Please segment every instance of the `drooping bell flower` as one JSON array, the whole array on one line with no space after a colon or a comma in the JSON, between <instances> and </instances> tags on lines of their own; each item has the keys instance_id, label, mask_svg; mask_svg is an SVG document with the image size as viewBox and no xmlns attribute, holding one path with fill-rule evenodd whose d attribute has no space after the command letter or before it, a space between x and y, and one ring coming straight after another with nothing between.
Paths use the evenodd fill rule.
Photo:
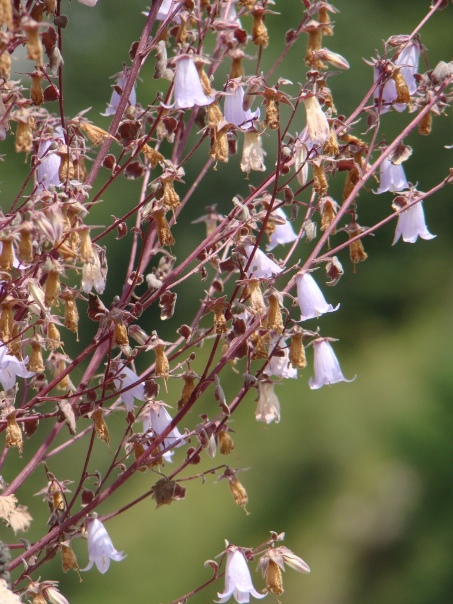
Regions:
<instances>
[{"instance_id":1,"label":"drooping bell flower","mask_svg":"<svg viewBox=\"0 0 453 604\"><path fill-rule=\"evenodd\" d=\"M319 317L324 313L336 311L339 307L339 304L335 307L327 303L321 290L312 276L309 272L300 273L296 278L298 300L301 311L301 321Z\"/></svg>"},{"instance_id":2,"label":"drooping bell flower","mask_svg":"<svg viewBox=\"0 0 453 604\"><path fill-rule=\"evenodd\" d=\"M419 237L425 240L429 240L437 237L429 232L426 225L423 207L421 201L405 209L404 208L410 201L401 196L395 199L393 205L394 209L399 211L397 224L394 239L392 245L396 244L401 236L404 242L415 243Z\"/></svg>"},{"instance_id":3,"label":"drooping bell flower","mask_svg":"<svg viewBox=\"0 0 453 604\"><path fill-rule=\"evenodd\" d=\"M224 104L224 116L226 121L235 125L245 131L253 128L253 121L258 119L260 116L260 110L252 111L250 109L244 110L243 106L244 92L242 85L236 80L231 80L227 89L226 92Z\"/></svg>"},{"instance_id":4,"label":"drooping bell flower","mask_svg":"<svg viewBox=\"0 0 453 604\"><path fill-rule=\"evenodd\" d=\"M376 193L380 194L388 191L395 192L404 190L409 188L409 184L406 178L403 166L400 164L395 164L390 161L389 158L383 160L380 166L380 184Z\"/></svg>"},{"instance_id":5,"label":"drooping bell flower","mask_svg":"<svg viewBox=\"0 0 453 604\"><path fill-rule=\"evenodd\" d=\"M267 251L271 251L278 245L294 242L297 238L297 234L295 233L291 224L287 219L285 212L280 208L278 208L273 211L271 215L275 215L285 220L284 224L275 223L275 230L271 234L269 244L267 244L266 249Z\"/></svg>"},{"instance_id":6,"label":"drooping bell flower","mask_svg":"<svg viewBox=\"0 0 453 604\"><path fill-rule=\"evenodd\" d=\"M182 109L191 108L195 106L205 106L213 103L215 99L215 95L207 96L203 91L199 75L193 59L190 55L184 54L175 58L176 64L176 71L174 81L174 104L167 107L174 107L177 109Z\"/></svg>"},{"instance_id":7,"label":"drooping bell flower","mask_svg":"<svg viewBox=\"0 0 453 604\"><path fill-rule=\"evenodd\" d=\"M129 70L125 69L117 75L117 80L109 103L105 112L100 115L107 116L114 115L118 108L121 99L122 93L126 84L128 77L128 71ZM135 84L131 91L129 98L129 106L135 107L136 103L136 95ZM121 92L118 92L117 89L120 89Z\"/></svg>"},{"instance_id":8,"label":"drooping bell flower","mask_svg":"<svg viewBox=\"0 0 453 604\"><path fill-rule=\"evenodd\" d=\"M346 379L342 373L338 360L328 339L324 338L319 338L313 342L314 354L314 378L310 378L309 385L311 389L318 389L326 385L329 385L343 381L350 382L356 378L350 380Z\"/></svg>"},{"instance_id":9,"label":"drooping bell flower","mask_svg":"<svg viewBox=\"0 0 453 604\"><path fill-rule=\"evenodd\" d=\"M234 546L229 546L227 552L227 556L225 576L225 589L223 593L218 593L219 600L217 602L223 604L229 600L232 595L239 604L249 603L250 599L250 595L258 599L264 598L267 594L261 594L254 588L246 559L241 548Z\"/></svg>"},{"instance_id":10,"label":"drooping bell flower","mask_svg":"<svg viewBox=\"0 0 453 604\"><path fill-rule=\"evenodd\" d=\"M89 571L95 563L97 568L103 575L108 571L110 564L110 560L121 561L126 557L123 553L116 550L102 522L97 517L87 520L88 547L89 563L82 571Z\"/></svg>"}]
</instances>

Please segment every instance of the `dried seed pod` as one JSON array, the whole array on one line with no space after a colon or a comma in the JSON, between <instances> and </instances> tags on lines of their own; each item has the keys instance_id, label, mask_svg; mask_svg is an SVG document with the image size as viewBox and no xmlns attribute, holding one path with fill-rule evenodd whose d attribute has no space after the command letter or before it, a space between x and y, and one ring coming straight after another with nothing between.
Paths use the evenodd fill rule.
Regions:
<instances>
[{"instance_id":1,"label":"dried seed pod","mask_svg":"<svg viewBox=\"0 0 453 604\"><path fill-rule=\"evenodd\" d=\"M47 279L45 283L45 302L46 306L50 307L54 305L57 300L60 293L60 274L58 270L50 270L48 274Z\"/></svg>"},{"instance_id":2,"label":"dried seed pod","mask_svg":"<svg viewBox=\"0 0 453 604\"><path fill-rule=\"evenodd\" d=\"M199 377L196 373L189 369L183 374L184 384L180 399L178 401L178 410L182 409L188 402L192 394L195 389L195 380Z\"/></svg>"},{"instance_id":3,"label":"dried seed pod","mask_svg":"<svg viewBox=\"0 0 453 604\"><path fill-rule=\"evenodd\" d=\"M64 573L65 573L72 569L78 571L79 567L77 562L77 558L72 548L68 542L60 542L61 549L62 563L62 569Z\"/></svg>"},{"instance_id":4,"label":"dried seed pod","mask_svg":"<svg viewBox=\"0 0 453 604\"><path fill-rule=\"evenodd\" d=\"M17 411L15 410L7 416L6 439L5 443L7 448L16 447L19 452L20 457L23 449L23 441L22 432L20 427L17 423L16 418Z\"/></svg>"},{"instance_id":5,"label":"dried seed pod","mask_svg":"<svg viewBox=\"0 0 453 604\"><path fill-rule=\"evenodd\" d=\"M48 345L51 350L55 350L62 346L62 343L60 337L60 333L58 329L55 324L56 323L49 322L47 328L47 339Z\"/></svg>"},{"instance_id":6,"label":"dried seed pod","mask_svg":"<svg viewBox=\"0 0 453 604\"><path fill-rule=\"evenodd\" d=\"M250 311L255 315L262 315L267 311L260 285L259 279L253 279L248 282L247 287L248 292L250 297L249 302Z\"/></svg>"},{"instance_id":7,"label":"dried seed pod","mask_svg":"<svg viewBox=\"0 0 453 604\"><path fill-rule=\"evenodd\" d=\"M218 434L219 449L221 454L226 455L230 454L235 448L233 440L227 431L221 430Z\"/></svg>"},{"instance_id":8,"label":"dried seed pod","mask_svg":"<svg viewBox=\"0 0 453 604\"><path fill-rule=\"evenodd\" d=\"M306 367L307 363L304 346L302 340L303 336L302 332L295 330L291 337L291 342L288 357L292 367L302 369Z\"/></svg>"},{"instance_id":9,"label":"dried seed pod","mask_svg":"<svg viewBox=\"0 0 453 604\"><path fill-rule=\"evenodd\" d=\"M271 292L267 297L269 304L269 308L267 320L267 325L268 329L273 330L282 335L283 329L283 319L280 304L279 296L277 292Z\"/></svg>"},{"instance_id":10,"label":"dried seed pod","mask_svg":"<svg viewBox=\"0 0 453 604\"><path fill-rule=\"evenodd\" d=\"M403 75L399 67L392 75L392 79L395 81L397 96L394 103L402 103L409 104L411 99L409 88Z\"/></svg>"},{"instance_id":11,"label":"dried seed pod","mask_svg":"<svg viewBox=\"0 0 453 604\"><path fill-rule=\"evenodd\" d=\"M30 339L30 343L32 350L29 361L28 370L37 373L43 373L45 370L45 366L43 361L42 350L43 341L39 336L35 336Z\"/></svg>"},{"instance_id":12,"label":"dried seed pod","mask_svg":"<svg viewBox=\"0 0 453 604\"><path fill-rule=\"evenodd\" d=\"M98 407L92 412L91 416L94 422L94 426L96 435L99 439L103 441L108 445L110 441L110 437L108 428L104 420L104 413L102 408Z\"/></svg>"},{"instance_id":13,"label":"dried seed pod","mask_svg":"<svg viewBox=\"0 0 453 604\"><path fill-rule=\"evenodd\" d=\"M166 210L163 208L158 208L151 213L151 215L157 223L157 231L159 242L161 246L170 246L174 245L175 241L171 233L170 228L166 219Z\"/></svg>"},{"instance_id":14,"label":"dried seed pod","mask_svg":"<svg viewBox=\"0 0 453 604\"><path fill-rule=\"evenodd\" d=\"M247 505L248 501L248 496L246 491L244 487L237 478L236 476L229 479L229 487L234 499L235 503L239 506L243 508L248 516L248 513L245 506Z\"/></svg>"}]
</instances>

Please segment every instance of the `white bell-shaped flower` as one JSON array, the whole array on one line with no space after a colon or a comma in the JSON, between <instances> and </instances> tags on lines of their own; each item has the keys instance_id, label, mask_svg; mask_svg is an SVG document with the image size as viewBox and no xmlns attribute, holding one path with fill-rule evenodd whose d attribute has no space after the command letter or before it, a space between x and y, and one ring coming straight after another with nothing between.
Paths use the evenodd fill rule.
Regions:
<instances>
[{"instance_id":1,"label":"white bell-shaped flower","mask_svg":"<svg viewBox=\"0 0 453 604\"><path fill-rule=\"evenodd\" d=\"M295 233L291 224L287 219L285 212L281 208L277 208L271 213L285 220L284 224L275 224L275 230L271 233L270 240L266 247L266 251L271 251L278 245L294 242L297 238L297 234Z\"/></svg>"},{"instance_id":2,"label":"white bell-shaped flower","mask_svg":"<svg viewBox=\"0 0 453 604\"><path fill-rule=\"evenodd\" d=\"M406 178L403 166L400 164L394 164L387 158L383 160L380 166L380 184L376 193L380 194L388 191L395 192L404 190L409 188L409 184Z\"/></svg>"},{"instance_id":3,"label":"white bell-shaped flower","mask_svg":"<svg viewBox=\"0 0 453 604\"><path fill-rule=\"evenodd\" d=\"M28 357L21 361L14 356L7 354L7 347L0 340L0 382L4 390L8 390L14 387L17 377L28 378L33 376L35 372L28 371L25 364L28 363Z\"/></svg>"},{"instance_id":4,"label":"white bell-shaped flower","mask_svg":"<svg viewBox=\"0 0 453 604\"><path fill-rule=\"evenodd\" d=\"M232 84L227 89L224 104L224 116L226 121L235 125L245 131L253 128L253 121L259 118L260 114L260 110L252 111L249 109L245 111L243 107L244 93L243 87L234 80L232 80Z\"/></svg>"},{"instance_id":5,"label":"white bell-shaped flower","mask_svg":"<svg viewBox=\"0 0 453 604\"><path fill-rule=\"evenodd\" d=\"M394 239L392 245L396 244L401 236L404 242L415 243L419 237L425 240L429 240L434 238L437 236L430 233L426 225L422 203L421 201L399 213Z\"/></svg>"},{"instance_id":6,"label":"white bell-shaped flower","mask_svg":"<svg viewBox=\"0 0 453 604\"><path fill-rule=\"evenodd\" d=\"M116 390L126 390L121 392L120 396L128 411L132 411L134 407L134 399L137 399L141 401L145 401L144 386L135 372L126 366L122 366L117 375L113 380Z\"/></svg>"},{"instance_id":7,"label":"white bell-shaped flower","mask_svg":"<svg viewBox=\"0 0 453 604\"><path fill-rule=\"evenodd\" d=\"M301 311L301 320L306 320L318 317L325 313L335 311L339 308L339 304L335 307L327 303L322 292L317 284L315 280L309 272L305 272L296 276L297 294L298 300Z\"/></svg>"},{"instance_id":8,"label":"white bell-shaped flower","mask_svg":"<svg viewBox=\"0 0 453 604\"><path fill-rule=\"evenodd\" d=\"M250 595L258 599L264 598L267 594L261 594L257 592L253 585L251 577L244 554L241 549L235 546L229 546L227 553L226 569L225 574L225 589L223 593L218 593L219 603L223 604L233 596L239 604L248 603L250 600Z\"/></svg>"},{"instance_id":9,"label":"white bell-shaped flower","mask_svg":"<svg viewBox=\"0 0 453 604\"><path fill-rule=\"evenodd\" d=\"M282 272L282 268L272 260L262 251L258 247L254 254L250 265L247 270L249 278L254 277L258 279L268 279ZM245 245L245 249L247 256L247 260L250 256L254 248L252 245Z\"/></svg>"},{"instance_id":10,"label":"white bell-shaped flower","mask_svg":"<svg viewBox=\"0 0 453 604\"><path fill-rule=\"evenodd\" d=\"M103 575L108 571L110 564L110 559L118 562L123 560L125 556L122 552L118 552L115 548L102 522L96 518L92 518L87 521L88 550L89 558L89 564L81 571L89 571L95 563L97 568Z\"/></svg>"},{"instance_id":11,"label":"white bell-shaped flower","mask_svg":"<svg viewBox=\"0 0 453 604\"><path fill-rule=\"evenodd\" d=\"M177 109L184 109L196 106L204 106L213 103L215 99L215 95L208 97L203 91L200 79L194 61L190 55L182 55L176 58L176 71L174 81L174 106Z\"/></svg>"},{"instance_id":12,"label":"white bell-shaped flower","mask_svg":"<svg viewBox=\"0 0 453 604\"><path fill-rule=\"evenodd\" d=\"M313 342L314 354L314 378L310 378L309 385L311 389L318 389L326 385L337 383L342 381L349 382L353 381L355 378L351 380L346 379L342 373L338 360L328 339L319 338Z\"/></svg>"},{"instance_id":13,"label":"white bell-shaped flower","mask_svg":"<svg viewBox=\"0 0 453 604\"><path fill-rule=\"evenodd\" d=\"M114 89L112 94L111 99L105 112L100 115L107 116L114 115L118 108L121 98L121 94ZM122 71L122 72L118 74L116 85L119 88L123 91L127 81L128 75L127 69ZM136 103L136 95L135 84L129 96L129 106L135 107Z\"/></svg>"}]
</instances>

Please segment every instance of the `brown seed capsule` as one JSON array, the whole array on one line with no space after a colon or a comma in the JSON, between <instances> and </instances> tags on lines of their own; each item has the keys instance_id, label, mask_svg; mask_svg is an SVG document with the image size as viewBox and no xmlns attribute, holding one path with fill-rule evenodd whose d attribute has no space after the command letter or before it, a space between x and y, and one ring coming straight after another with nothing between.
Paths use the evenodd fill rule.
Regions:
<instances>
[{"instance_id":1,"label":"brown seed capsule","mask_svg":"<svg viewBox=\"0 0 453 604\"><path fill-rule=\"evenodd\" d=\"M162 208L158 208L157 210L153 211L151 215L157 223L157 231L159 242L161 246L170 246L174 245L175 241L172 235L167 221L165 215L166 211Z\"/></svg>"},{"instance_id":2,"label":"brown seed capsule","mask_svg":"<svg viewBox=\"0 0 453 604\"><path fill-rule=\"evenodd\" d=\"M20 231L20 237L18 249L18 259L23 263L29 263L33 261L34 254L33 251L33 246L32 231L30 223L26 223Z\"/></svg>"},{"instance_id":3,"label":"brown seed capsule","mask_svg":"<svg viewBox=\"0 0 453 604\"><path fill-rule=\"evenodd\" d=\"M72 569L78 571L79 567L77 562L77 558L71 546L61 542L62 569L64 573L65 573Z\"/></svg>"},{"instance_id":4,"label":"brown seed capsule","mask_svg":"<svg viewBox=\"0 0 453 604\"><path fill-rule=\"evenodd\" d=\"M37 66L39 67L43 66L43 54L41 41L39 35L39 29L37 23L36 26L27 28L27 52L28 50L27 58L35 61Z\"/></svg>"},{"instance_id":5,"label":"brown seed capsule","mask_svg":"<svg viewBox=\"0 0 453 604\"><path fill-rule=\"evenodd\" d=\"M357 183L359 182L360 178L360 173L359 169L356 164L351 170L349 170L346 178L344 187L343 192L343 200L346 200L349 196Z\"/></svg>"},{"instance_id":6,"label":"brown seed capsule","mask_svg":"<svg viewBox=\"0 0 453 604\"><path fill-rule=\"evenodd\" d=\"M30 343L32 350L30 357L28 368L30 372L31 371L37 373L43 373L45 370L45 366L43 360L41 343L37 337L31 338Z\"/></svg>"},{"instance_id":7,"label":"brown seed capsule","mask_svg":"<svg viewBox=\"0 0 453 604\"><path fill-rule=\"evenodd\" d=\"M247 514L246 506L248 502L248 496L246 491L243 485L239 481L236 477L232 477L234 478L229 479L229 487L232 494L235 502L238 506L242 507Z\"/></svg>"},{"instance_id":8,"label":"brown seed capsule","mask_svg":"<svg viewBox=\"0 0 453 604\"><path fill-rule=\"evenodd\" d=\"M115 322L113 340L113 345L121 347L122 346L129 346L129 340L126 327L123 323Z\"/></svg>"},{"instance_id":9,"label":"brown seed capsule","mask_svg":"<svg viewBox=\"0 0 453 604\"><path fill-rule=\"evenodd\" d=\"M66 180L70 180L74 178L75 174L74 164L70 156L69 151L69 147L62 145L55 153L60 156L61 160L59 171L59 175L60 181L65 182Z\"/></svg>"},{"instance_id":10,"label":"brown seed capsule","mask_svg":"<svg viewBox=\"0 0 453 604\"><path fill-rule=\"evenodd\" d=\"M72 385L68 373L57 383L56 387L58 390L65 391L69 390ZM65 371L66 367L66 363L63 358L59 358L56 363L54 367L54 378L56 378Z\"/></svg>"},{"instance_id":11,"label":"brown seed capsule","mask_svg":"<svg viewBox=\"0 0 453 604\"><path fill-rule=\"evenodd\" d=\"M73 332L78 334L79 313L78 312L74 296L64 295L65 309L65 326Z\"/></svg>"},{"instance_id":12,"label":"brown seed capsule","mask_svg":"<svg viewBox=\"0 0 453 604\"><path fill-rule=\"evenodd\" d=\"M13 242L11 238L6 239L1 240L2 245L2 249L0 253L0 271L10 272L13 267L14 261Z\"/></svg>"},{"instance_id":13,"label":"brown seed capsule","mask_svg":"<svg viewBox=\"0 0 453 604\"><path fill-rule=\"evenodd\" d=\"M60 293L60 275L58 270L50 270L48 274L47 279L45 283L45 304L49 307L53 306L57 299Z\"/></svg>"},{"instance_id":14,"label":"brown seed capsule","mask_svg":"<svg viewBox=\"0 0 453 604\"><path fill-rule=\"evenodd\" d=\"M266 113L265 122L267 126L271 129L278 129L280 124L279 123L279 115L278 104L275 99L270 98L266 105Z\"/></svg>"},{"instance_id":15,"label":"brown seed capsule","mask_svg":"<svg viewBox=\"0 0 453 604\"><path fill-rule=\"evenodd\" d=\"M162 179L163 187L163 198L164 204L167 209L173 209L177 208L180 204L180 199L174 188L174 179L170 178Z\"/></svg>"},{"instance_id":16,"label":"brown seed capsule","mask_svg":"<svg viewBox=\"0 0 453 604\"><path fill-rule=\"evenodd\" d=\"M295 333L291 335L291 342L289 350L289 354L288 358L293 368L305 368L307 364L306 356L304 347L302 341L302 333Z\"/></svg>"},{"instance_id":17,"label":"brown seed capsule","mask_svg":"<svg viewBox=\"0 0 453 604\"><path fill-rule=\"evenodd\" d=\"M188 369L182 377L184 381L184 384L180 399L178 401L178 410L182 409L188 402L195 388L195 379L198 377L196 373Z\"/></svg>"},{"instance_id":18,"label":"brown seed capsule","mask_svg":"<svg viewBox=\"0 0 453 604\"><path fill-rule=\"evenodd\" d=\"M330 135L328 141L324 144L323 151L324 154L334 157L339 154L339 149L338 140L334 129L331 125L330 130Z\"/></svg>"},{"instance_id":19,"label":"brown seed capsule","mask_svg":"<svg viewBox=\"0 0 453 604\"><path fill-rule=\"evenodd\" d=\"M354 264L354 270L356 264L364 261L367 259L367 255L365 251L361 240L359 239L349 245L350 255L351 262ZM350 240L362 232L363 229L353 224L348 226L347 231Z\"/></svg>"},{"instance_id":20,"label":"brown seed capsule","mask_svg":"<svg viewBox=\"0 0 453 604\"><path fill-rule=\"evenodd\" d=\"M155 374L156 376L163 377L165 382L165 387L169 374L169 362L167 357L165 353L165 346L162 344L158 344L154 346L154 350L156 355Z\"/></svg>"},{"instance_id":21,"label":"brown seed capsule","mask_svg":"<svg viewBox=\"0 0 453 604\"><path fill-rule=\"evenodd\" d=\"M0 0L0 27L5 23L8 29L12 29L13 23L12 0Z\"/></svg>"},{"instance_id":22,"label":"brown seed capsule","mask_svg":"<svg viewBox=\"0 0 453 604\"><path fill-rule=\"evenodd\" d=\"M92 124L86 123L80 124L80 129L85 132L88 137L92 143L95 147L101 145L106 138L110 138L112 140L116 140L114 137L104 130Z\"/></svg>"},{"instance_id":23,"label":"brown seed capsule","mask_svg":"<svg viewBox=\"0 0 453 604\"><path fill-rule=\"evenodd\" d=\"M41 84L43 78L42 75L35 73L31 74L32 81L32 85L30 91L31 100L34 105L41 105L44 101L44 94L42 89Z\"/></svg>"},{"instance_id":24,"label":"brown seed capsule","mask_svg":"<svg viewBox=\"0 0 453 604\"><path fill-rule=\"evenodd\" d=\"M320 201L321 223L321 230L324 231L328 230L335 217L338 209L338 205L331 197L327 197ZM335 230L330 233L335 235Z\"/></svg>"},{"instance_id":25,"label":"brown seed capsule","mask_svg":"<svg viewBox=\"0 0 453 604\"><path fill-rule=\"evenodd\" d=\"M32 149L33 142L31 124L31 120L20 120L17 124L15 144L15 149L17 153L22 152L29 153Z\"/></svg>"},{"instance_id":26,"label":"brown seed capsule","mask_svg":"<svg viewBox=\"0 0 453 604\"><path fill-rule=\"evenodd\" d=\"M92 416L94 423L95 432L97 437L108 445L110 441L109 431L103 417L104 413L102 409L98 407L95 411L92 412Z\"/></svg>"},{"instance_id":27,"label":"brown seed capsule","mask_svg":"<svg viewBox=\"0 0 453 604\"><path fill-rule=\"evenodd\" d=\"M4 50L1 54L0 52L0 76L4 77L7 82L10 79L11 69L11 56L8 51Z\"/></svg>"},{"instance_id":28,"label":"brown seed capsule","mask_svg":"<svg viewBox=\"0 0 453 604\"><path fill-rule=\"evenodd\" d=\"M425 136L430 134L431 133L432 123L432 112L428 111L423 117L419 123L418 128L418 133Z\"/></svg>"},{"instance_id":29,"label":"brown seed capsule","mask_svg":"<svg viewBox=\"0 0 453 604\"><path fill-rule=\"evenodd\" d=\"M395 100L396 103L406 103L404 104L410 103L411 98L408 86L404 77L401 72L399 67L392 75L392 79L395 81L397 96Z\"/></svg>"},{"instance_id":30,"label":"brown seed capsule","mask_svg":"<svg viewBox=\"0 0 453 604\"><path fill-rule=\"evenodd\" d=\"M253 13L252 38L253 44L259 46L263 48L267 47L269 42L269 38L266 27L264 21L264 10L255 10Z\"/></svg>"},{"instance_id":31,"label":"brown seed capsule","mask_svg":"<svg viewBox=\"0 0 453 604\"><path fill-rule=\"evenodd\" d=\"M223 431L219 431L218 435L219 449L221 454L226 455L230 454L235 448L234 442L231 437L227 431L221 430Z\"/></svg>"},{"instance_id":32,"label":"brown seed capsule","mask_svg":"<svg viewBox=\"0 0 453 604\"><path fill-rule=\"evenodd\" d=\"M272 594L279 595L283 593L283 583L281 570L277 563L270 559L268 562L265 579L266 583L266 591Z\"/></svg>"},{"instance_id":33,"label":"brown seed capsule","mask_svg":"<svg viewBox=\"0 0 453 604\"><path fill-rule=\"evenodd\" d=\"M220 161L227 164L229 157L229 153L228 134L226 128L222 128L218 131L212 129L211 136L210 157L216 162ZM216 166L213 167L216 169Z\"/></svg>"},{"instance_id":34,"label":"brown seed capsule","mask_svg":"<svg viewBox=\"0 0 453 604\"><path fill-rule=\"evenodd\" d=\"M324 165L322 164L319 166L313 163L313 171L314 183L313 187L316 192L320 195L325 195L328 190L328 183L325 174L324 169Z\"/></svg>"},{"instance_id":35,"label":"brown seed capsule","mask_svg":"<svg viewBox=\"0 0 453 604\"><path fill-rule=\"evenodd\" d=\"M247 287L250 298L249 303L250 310L253 314L258 315L263 315L266 311L266 307L261 289L260 284L258 279L254 279L249 282Z\"/></svg>"},{"instance_id":36,"label":"brown seed capsule","mask_svg":"<svg viewBox=\"0 0 453 604\"><path fill-rule=\"evenodd\" d=\"M155 168L159 162L163 162L165 158L163 155L148 145L147 144L142 147L141 151L151 165L152 168Z\"/></svg>"},{"instance_id":37,"label":"brown seed capsule","mask_svg":"<svg viewBox=\"0 0 453 604\"><path fill-rule=\"evenodd\" d=\"M6 302L2 304L2 309L0 319L0 339L2 342L6 342L10 340L12 336L14 327L14 323L12 307L15 304L12 302Z\"/></svg>"},{"instance_id":38,"label":"brown seed capsule","mask_svg":"<svg viewBox=\"0 0 453 604\"><path fill-rule=\"evenodd\" d=\"M47 332L48 344L51 350L55 350L63 345L60 338L60 333L58 329L55 324L50 322L47 327Z\"/></svg>"},{"instance_id":39,"label":"brown seed capsule","mask_svg":"<svg viewBox=\"0 0 453 604\"><path fill-rule=\"evenodd\" d=\"M268 329L273 330L280 334L283 332L283 320L278 295L274 294L268 295L269 308L267 321L267 325Z\"/></svg>"},{"instance_id":40,"label":"brown seed capsule","mask_svg":"<svg viewBox=\"0 0 453 604\"><path fill-rule=\"evenodd\" d=\"M16 411L14 411L7 416L6 439L5 443L7 448L16 447L18 450L20 456L22 454L23 446L23 441L22 432L16 420Z\"/></svg>"}]
</instances>

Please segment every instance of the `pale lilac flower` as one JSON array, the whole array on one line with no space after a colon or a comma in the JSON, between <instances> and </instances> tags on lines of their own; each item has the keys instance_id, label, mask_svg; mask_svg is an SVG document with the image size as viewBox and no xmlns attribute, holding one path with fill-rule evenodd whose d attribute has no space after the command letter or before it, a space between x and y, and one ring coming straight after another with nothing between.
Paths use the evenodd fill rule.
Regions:
<instances>
[{"instance_id":1,"label":"pale lilac flower","mask_svg":"<svg viewBox=\"0 0 453 604\"><path fill-rule=\"evenodd\" d=\"M144 388L143 383L139 382L139 378L136 373L126 366L122 366L119 370L117 376L113 381L116 389L119 390L128 389L120 394L121 399L125 405L128 411L132 411L134 407L134 399L137 399L141 401L145 401ZM136 385L130 388L128 388L134 384Z\"/></svg>"},{"instance_id":2,"label":"pale lilac flower","mask_svg":"<svg viewBox=\"0 0 453 604\"><path fill-rule=\"evenodd\" d=\"M297 379L297 369L292 366L289 359L289 349L285 344L285 339L276 334L270 335L269 346L269 354L276 349L279 351L279 357L275 354L271 356L265 368L265 372L269 375L274 375L282 379Z\"/></svg>"},{"instance_id":3,"label":"pale lilac flower","mask_svg":"<svg viewBox=\"0 0 453 604\"><path fill-rule=\"evenodd\" d=\"M383 160L380 166L380 184L376 193L380 194L388 191L395 192L404 190L409 188L409 184L406 178L402 164L394 164L387 158Z\"/></svg>"},{"instance_id":4,"label":"pale lilac flower","mask_svg":"<svg viewBox=\"0 0 453 604\"><path fill-rule=\"evenodd\" d=\"M223 604L233 596L239 604L248 603L250 600L250 594L255 598L260 599L264 598L267 594L261 594L256 591L253 585L245 557L241 549L235 546L228 546L227 556L225 578L225 589L223 593L218 593L219 600L217 602Z\"/></svg>"},{"instance_id":5,"label":"pale lilac flower","mask_svg":"<svg viewBox=\"0 0 453 604\"><path fill-rule=\"evenodd\" d=\"M109 116L115 114L118 107L121 99L121 95L114 88L110 102L105 112L100 115ZM117 75L119 76L115 85L123 91L127 81L129 73L126 69ZM129 98L129 106L135 107L136 103L136 95L135 84L131 91Z\"/></svg>"},{"instance_id":6,"label":"pale lilac flower","mask_svg":"<svg viewBox=\"0 0 453 604\"><path fill-rule=\"evenodd\" d=\"M248 269L248 276L251 278L253 276L258 279L268 279L282 272L282 268L272 260L262 251L258 248L256 249L251 263ZM252 245L245 245L245 250L247 255L247 259L249 258L254 248Z\"/></svg>"},{"instance_id":7,"label":"pale lilac flower","mask_svg":"<svg viewBox=\"0 0 453 604\"><path fill-rule=\"evenodd\" d=\"M298 300L301 311L301 320L305 320L318 317L325 313L335 311L339 308L339 304L335 307L327 303L322 292L314 279L309 272L305 272L296 276L297 292Z\"/></svg>"},{"instance_id":8,"label":"pale lilac flower","mask_svg":"<svg viewBox=\"0 0 453 604\"><path fill-rule=\"evenodd\" d=\"M53 140L47 140L40 143L38 151L38 159L43 158L41 162L37 167L36 172L36 177L38 185L37 191L48 189L50 185L57 186L61 185L59 173L61 162L61 157L49 150L52 144Z\"/></svg>"},{"instance_id":9,"label":"pale lilac flower","mask_svg":"<svg viewBox=\"0 0 453 604\"><path fill-rule=\"evenodd\" d=\"M149 413L150 426L158 436L168 427L172 420L172 418L166 409L164 405L158 402L156 402L151 405ZM184 445L184 439L177 427L174 427L165 438L163 442L164 448L173 447L180 447ZM167 459L167 461L171 461L171 459Z\"/></svg>"},{"instance_id":10,"label":"pale lilac flower","mask_svg":"<svg viewBox=\"0 0 453 604\"><path fill-rule=\"evenodd\" d=\"M226 121L235 125L245 131L253 128L253 121L260 117L260 110L252 111L249 109L245 111L243 107L244 92L243 87L234 80L233 80L231 85L227 88L227 94L225 95L224 108L224 116Z\"/></svg>"},{"instance_id":11,"label":"pale lilac flower","mask_svg":"<svg viewBox=\"0 0 453 604\"><path fill-rule=\"evenodd\" d=\"M314 352L314 370L315 376L309 380L309 385L311 389L318 389L326 385L337 383L342 381L349 382L354 381L346 379L343 375L337 358L328 339L319 338L313 342Z\"/></svg>"},{"instance_id":12,"label":"pale lilac flower","mask_svg":"<svg viewBox=\"0 0 453 604\"><path fill-rule=\"evenodd\" d=\"M426 241L437 237L429 232L425 222L424 209L421 201L399 213L394 239L392 245L396 244L401 236L404 242L415 243L419 236Z\"/></svg>"},{"instance_id":13,"label":"pale lilac flower","mask_svg":"<svg viewBox=\"0 0 453 604\"><path fill-rule=\"evenodd\" d=\"M25 364L28 363L28 356L22 362L14 356L7 354L7 347L0 340L0 382L4 390L8 390L14 387L17 377L28 378L33 376L35 372L28 371Z\"/></svg>"},{"instance_id":14,"label":"pale lilac flower","mask_svg":"<svg viewBox=\"0 0 453 604\"><path fill-rule=\"evenodd\" d=\"M271 233L270 240L266 247L267 252L273 249L278 245L289 243L295 241L297 238L297 234L295 233L291 224L287 219L285 212L281 208L277 208L271 213L285 220L285 224L276 224L274 232Z\"/></svg>"},{"instance_id":15,"label":"pale lilac flower","mask_svg":"<svg viewBox=\"0 0 453 604\"><path fill-rule=\"evenodd\" d=\"M110 564L110 559L118 562L123 560L125 556L122 552L118 552L115 548L102 522L96 518L87 520L88 549L89 563L82 571L89 571L95 563L97 568L103 575L108 571Z\"/></svg>"},{"instance_id":16,"label":"pale lilac flower","mask_svg":"<svg viewBox=\"0 0 453 604\"><path fill-rule=\"evenodd\" d=\"M257 408L255 414L256 420L265 422L269 424L273 421L278 424L280 420L280 403L278 398L274 391L274 382L270 381L258 381L258 391Z\"/></svg>"},{"instance_id":17,"label":"pale lilac flower","mask_svg":"<svg viewBox=\"0 0 453 604\"><path fill-rule=\"evenodd\" d=\"M173 106L177 109L181 109L190 108L195 106L204 106L213 103L215 99L215 95L208 97L203 91L200 79L194 61L190 55L182 55L176 58L176 71L174 81L174 102Z\"/></svg>"},{"instance_id":18,"label":"pale lilac flower","mask_svg":"<svg viewBox=\"0 0 453 604\"><path fill-rule=\"evenodd\" d=\"M97 3L98 0L79 0L79 2L85 5L90 7L94 7Z\"/></svg>"}]
</instances>

